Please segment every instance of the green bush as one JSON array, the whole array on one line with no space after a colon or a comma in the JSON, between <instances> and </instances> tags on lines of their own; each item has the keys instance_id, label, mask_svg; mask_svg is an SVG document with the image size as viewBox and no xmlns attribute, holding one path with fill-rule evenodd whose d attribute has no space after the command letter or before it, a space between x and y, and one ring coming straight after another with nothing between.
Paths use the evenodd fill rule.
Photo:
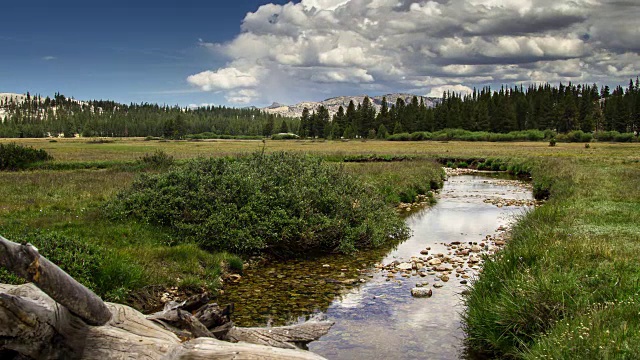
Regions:
<instances>
[{"instance_id":1,"label":"green bush","mask_svg":"<svg viewBox=\"0 0 640 360\"><path fill-rule=\"evenodd\" d=\"M638 141L638 137L633 133L620 133L616 131L599 131L594 134L594 138L599 141L622 142L631 142Z\"/></svg>"},{"instance_id":2,"label":"green bush","mask_svg":"<svg viewBox=\"0 0 640 360\"><path fill-rule=\"evenodd\" d=\"M36 149L15 144L14 142L9 144L0 144L0 170L16 170L23 169L34 163L46 161L54 159L43 149Z\"/></svg>"},{"instance_id":3,"label":"green bush","mask_svg":"<svg viewBox=\"0 0 640 360\"><path fill-rule=\"evenodd\" d=\"M37 248L40 254L58 266L76 280L109 301L124 301L130 289L136 286L142 279L143 269L138 265L112 251L108 250L93 243L58 231L38 231L11 238L11 241L22 243L31 243ZM19 283L23 281L14 275L10 274L5 270L0 269L0 283Z\"/></svg>"},{"instance_id":4,"label":"green bush","mask_svg":"<svg viewBox=\"0 0 640 360\"><path fill-rule=\"evenodd\" d=\"M559 141L574 142L589 142L593 139L593 135L590 133L584 133L583 131L580 130L576 131L572 131L564 135L562 135L562 141L560 137L558 139Z\"/></svg>"},{"instance_id":5,"label":"green bush","mask_svg":"<svg viewBox=\"0 0 640 360\"><path fill-rule=\"evenodd\" d=\"M399 133L397 134L389 135L387 138L388 140L393 141L410 141L411 139L411 135L408 133Z\"/></svg>"},{"instance_id":6,"label":"green bush","mask_svg":"<svg viewBox=\"0 0 640 360\"><path fill-rule=\"evenodd\" d=\"M50 231L48 232L37 232L9 239L14 242L23 243L31 243L38 249L39 253L57 265L75 279L92 290L96 290L96 275L100 270L101 262L105 252L100 248L94 245L81 240L76 237L65 235L58 232ZM0 276L0 282L6 282L6 272L4 276ZM17 282L12 279L11 283Z\"/></svg>"},{"instance_id":7,"label":"green bush","mask_svg":"<svg viewBox=\"0 0 640 360\"><path fill-rule=\"evenodd\" d=\"M428 132L415 132L410 134L410 140L413 141L419 141L430 140L432 135Z\"/></svg>"},{"instance_id":8,"label":"green bush","mask_svg":"<svg viewBox=\"0 0 640 360\"><path fill-rule=\"evenodd\" d=\"M633 133L622 133L615 136L614 139L615 142L632 142L637 139Z\"/></svg>"},{"instance_id":9,"label":"green bush","mask_svg":"<svg viewBox=\"0 0 640 360\"><path fill-rule=\"evenodd\" d=\"M157 150L152 154L146 154L141 157L137 162L141 164L151 168L167 168L174 164L174 157L161 150Z\"/></svg>"},{"instance_id":10,"label":"green bush","mask_svg":"<svg viewBox=\"0 0 640 360\"><path fill-rule=\"evenodd\" d=\"M204 132L204 133L184 135L184 139L195 140L220 139L230 139L251 140L258 140L264 138L261 136L239 135L222 135L211 132Z\"/></svg>"},{"instance_id":11,"label":"green bush","mask_svg":"<svg viewBox=\"0 0 640 360\"><path fill-rule=\"evenodd\" d=\"M166 173L154 175L143 174L132 186L107 205L107 212L116 218L135 218L172 229L185 241L193 241L210 250L250 254L264 252L280 256L289 256L312 252L351 252L357 249L377 246L386 242L389 238L404 235L406 227L389 206L366 185L346 173L342 167L300 154L276 153L265 155L256 153L252 155L233 159L226 158L193 160L180 167L174 167Z\"/></svg>"},{"instance_id":12,"label":"green bush","mask_svg":"<svg viewBox=\"0 0 640 360\"><path fill-rule=\"evenodd\" d=\"M542 139L549 139L549 140L554 138L558 135L557 134L554 130L546 129L548 130L544 130L544 138Z\"/></svg>"}]
</instances>

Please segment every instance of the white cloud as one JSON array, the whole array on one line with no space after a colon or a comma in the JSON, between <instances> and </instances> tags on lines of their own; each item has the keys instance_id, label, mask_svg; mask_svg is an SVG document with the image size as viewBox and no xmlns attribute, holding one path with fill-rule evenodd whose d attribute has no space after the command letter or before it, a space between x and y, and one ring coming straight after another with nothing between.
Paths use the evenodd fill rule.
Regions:
<instances>
[{"instance_id":1,"label":"white cloud","mask_svg":"<svg viewBox=\"0 0 640 360\"><path fill-rule=\"evenodd\" d=\"M468 94L473 92L473 89L463 85L458 84L454 85L447 85L432 87L430 92L426 95L429 97L441 97L444 92L450 92L458 94Z\"/></svg>"},{"instance_id":2,"label":"white cloud","mask_svg":"<svg viewBox=\"0 0 640 360\"><path fill-rule=\"evenodd\" d=\"M239 90L229 91L225 97L228 102L232 103L241 104L245 104L249 103L258 97L258 91L251 89L243 89Z\"/></svg>"},{"instance_id":3,"label":"white cloud","mask_svg":"<svg viewBox=\"0 0 640 360\"><path fill-rule=\"evenodd\" d=\"M246 70L242 70L236 67L228 67L226 68L222 68L215 71L205 71L188 77L187 80L190 83L199 87L205 91L228 90L239 88L253 87L259 84L259 80L258 79L262 70L260 67L254 67Z\"/></svg>"},{"instance_id":4,"label":"white cloud","mask_svg":"<svg viewBox=\"0 0 640 360\"><path fill-rule=\"evenodd\" d=\"M640 31L636 20L640 15L640 3L635 1L590 0L303 0L299 3L266 4L246 16L242 24L242 32L229 42L220 44L199 43L229 58L229 63L221 68L207 70L189 77L188 81L202 90L224 92L228 101L236 103L282 101L282 96L288 99L307 100L301 97L380 91L399 91L410 89L432 94L447 89L458 92L467 90L471 87L504 83L551 82L592 82L596 81L625 82L639 71Z\"/></svg>"},{"instance_id":5,"label":"white cloud","mask_svg":"<svg viewBox=\"0 0 640 360\"><path fill-rule=\"evenodd\" d=\"M51 55L42 57L42 60L47 61L51 61L57 59L57 57L53 56L49 56Z\"/></svg>"}]
</instances>

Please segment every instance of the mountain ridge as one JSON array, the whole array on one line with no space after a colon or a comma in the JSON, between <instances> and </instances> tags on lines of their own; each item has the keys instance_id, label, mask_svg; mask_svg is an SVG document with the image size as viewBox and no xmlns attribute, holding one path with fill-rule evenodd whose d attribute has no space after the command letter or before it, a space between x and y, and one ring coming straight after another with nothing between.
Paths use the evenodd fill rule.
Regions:
<instances>
[{"instance_id":1,"label":"mountain ridge","mask_svg":"<svg viewBox=\"0 0 640 360\"><path fill-rule=\"evenodd\" d=\"M410 103L415 95L419 101L423 100L426 106L429 108L433 107L439 103L442 99L431 97L423 96L407 93L392 93L388 94L375 96L362 95L354 96L342 96L332 97L319 102L309 101L305 101L292 105L285 105L275 102L270 106L259 109L268 113L288 117L300 117L305 107L312 111L316 111L321 105L329 110L330 115L337 113L341 105L345 111L350 101L353 101L355 105L362 103L365 97L369 97L376 111L380 110L383 98L386 98L389 107L394 106L398 98L402 99L405 103Z\"/></svg>"}]
</instances>

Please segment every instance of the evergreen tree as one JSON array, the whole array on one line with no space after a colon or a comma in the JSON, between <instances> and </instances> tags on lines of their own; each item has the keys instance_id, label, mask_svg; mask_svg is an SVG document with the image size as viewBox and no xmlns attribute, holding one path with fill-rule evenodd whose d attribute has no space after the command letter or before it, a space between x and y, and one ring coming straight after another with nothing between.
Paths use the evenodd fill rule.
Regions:
<instances>
[{"instance_id":1,"label":"evergreen tree","mask_svg":"<svg viewBox=\"0 0 640 360\"><path fill-rule=\"evenodd\" d=\"M289 128L285 120L282 120L281 127L280 125L279 133L289 133Z\"/></svg>"}]
</instances>

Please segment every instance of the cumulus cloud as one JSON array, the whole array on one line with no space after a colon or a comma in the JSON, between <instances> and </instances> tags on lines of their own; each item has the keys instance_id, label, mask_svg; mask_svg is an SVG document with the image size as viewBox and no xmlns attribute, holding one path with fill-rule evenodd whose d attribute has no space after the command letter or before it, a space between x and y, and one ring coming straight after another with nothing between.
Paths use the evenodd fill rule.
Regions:
<instances>
[{"instance_id":1,"label":"cumulus cloud","mask_svg":"<svg viewBox=\"0 0 640 360\"><path fill-rule=\"evenodd\" d=\"M473 89L463 85L446 85L440 86L432 87L430 92L426 95L429 97L442 97L443 93L448 92L465 95L473 92Z\"/></svg>"},{"instance_id":2,"label":"cumulus cloud","mask_svg":"<svg viewBox=\"0 0 640 360\"><path fill-rule=\"evenodd\" d=\"M464 92L475 86L541 82L626 82L626 77L635 76L640 69L640 26L636 20L640 15L640 2L626 0L303 0L283 5L266 4L244 17L240 33L228 43L212 44L200 39L201 45L229 58L227 65L217 69L206 69L188 78L189 83L204 91L222 91L229 102L239 103L281 101L283 96L293 100L305 100L302 96L336 95L369 91L388 92L410 90L439 97L444 91Z\"/></svg>"}]
</instances>

